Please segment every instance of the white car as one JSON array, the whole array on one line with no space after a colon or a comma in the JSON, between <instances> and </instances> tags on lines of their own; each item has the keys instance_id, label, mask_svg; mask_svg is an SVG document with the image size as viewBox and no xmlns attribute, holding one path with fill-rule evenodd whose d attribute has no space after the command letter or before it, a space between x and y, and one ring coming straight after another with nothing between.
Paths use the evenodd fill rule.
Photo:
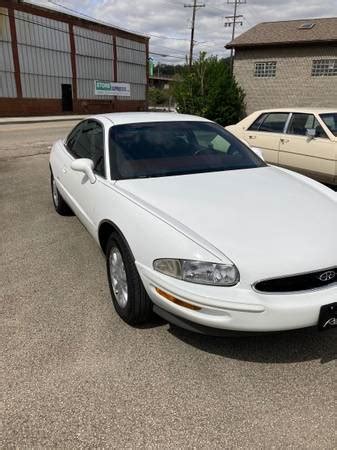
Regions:
<instances>
[{"instance_id":1,"label":"white car","mask_svg":"<svg viewBox=\"0 0 337 450\"><path fill-rule=\"evenodd\" d=\"M337 196L332 190L299 174L268 165L246 145L220 126L200 117L166 113L116 113L90 117L77 125L65 140L60 140L53 145L50 157L52 197L56 211L61 214L75 213L105 253L112 300L118 314L130 325L148 321L153 310L170 322L194 331L213 334L227 333L229 329L236 332L269 332L316 326L323 330L336 326L337 300Z\"/></svg>"}]
</instances>

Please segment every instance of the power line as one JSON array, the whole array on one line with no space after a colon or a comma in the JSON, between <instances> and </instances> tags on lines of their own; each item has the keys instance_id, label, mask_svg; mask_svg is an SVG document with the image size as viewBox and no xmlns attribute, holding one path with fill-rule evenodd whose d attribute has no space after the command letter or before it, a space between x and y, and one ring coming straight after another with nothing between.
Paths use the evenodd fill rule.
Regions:
<instances>
[{"instance_id":1,"label":"power line","mask_svg":"<svg viewBox=\"0 0 337 450\"><path fill-rule=\"evenodd\" d=\"M48 0L48 2L54 5L62 8L76 14L76 15L80 15L94 21L105 25L111 27L119 28L119 27L111 23L99 20L93 16L80 12L72 8L63 5L58 3L53 0ZM130 32L134 34L137 33L143 35L149 36L154 38L163 39L177 40L184 41L188 41L188 39L184 38L180 38L162 35L157 34L147 33L143 34L143 32L130 30L130 29L123 28L123 30Z\"/></svg>"},{"instance_id":2,"label":"power line","mask_svg":"<svg viewBox=\"0 0 337 450\"><path fill-rule=\"evenodd\" d=\"M205 7L205 4L197 4L197 0L193 0L193 5L188 4L190 5L185 4L184 7L187 8L193 8L192 13L192 20L191 33L190 46L189 65L191 69L193 57L194 37L195 21L196 13L197 9Z\"/></svg>"},{"instance_id":3,"label":"power line","mask_svg":"<svg viewBox=\"0 0 337 450\"><path fill-rule=\"evenodd\" d=\"M246 4L246 0L227 0L227 4L232 5L234 5L234 14L231 16L227 16L225 17L226 21L224 25L226 26L224 27L232 27L232 41L234 40L235 36L235 29L237 24L241 26L243 25L243 15L238 15L237 12L238 5L245 4ZM231 48L230 59L230 68L232 74L233 72L234 48Z\"/></svg>"},{"instance_id":4,"label":"power line","mask_svg":"<svg viewBox=\"0 0 337 450\"><path fill-rule=\"evenodd\" d=\"M38 26L42 28L53 30L65 34L69 34L68 30L61 29L54 26L48 25L43 24L37 21L27 19L20 17L16 17L16 21L27 23ZM113 47L113 44L105 41L91 37L85 36L79 33L73 32L74 37L77 37L102 44ZM130 49L129 47L116 43L116 47L131 50L137 52L144 53L144 50L134 48ZM0 12L0 16L8 17L8 14ZM169 50L175 52L176 49L165 47ZM182 56L186 54L182 52ZM112 35L107 34L108 37ZM23 45L27 45L25 42ZM174 55L169 55L172 56Z\"/></svg>"}]
</instances>

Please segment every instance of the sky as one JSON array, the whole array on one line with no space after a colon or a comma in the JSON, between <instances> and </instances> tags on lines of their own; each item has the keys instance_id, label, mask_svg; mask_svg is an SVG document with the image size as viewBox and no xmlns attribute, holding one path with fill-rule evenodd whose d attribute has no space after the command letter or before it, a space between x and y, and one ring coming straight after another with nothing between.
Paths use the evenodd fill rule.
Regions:
<instances>
[{"instance_id":1,"label":"sky","mask_svg":"<svg viewBox=\"0 0 337 450\"><path fill-rule=\"evenodd\" d=\"M32 2L70 13L72 10L121 28L141 33L150 37L150 56L157 62L168 64L179 64L184 62L189 51L191 27L192 9L183 5L193 5L193 0L49 0L30 0ZM236 36L247 30L260 22L297 19L304 19L337 16L337 0L241 0L242 4L238 8L238 14L243 15L242 22L236 29ZM198 0L198 4L206 6L197 10L196 18L194 58L198 57L199 51L206 51L208 55L228 56L229 52L223 46L231 40L232 28L224 25L226 21L225 16L233 15L233 4L228 4L228 0Z\"/></svg>"}]
</instances>

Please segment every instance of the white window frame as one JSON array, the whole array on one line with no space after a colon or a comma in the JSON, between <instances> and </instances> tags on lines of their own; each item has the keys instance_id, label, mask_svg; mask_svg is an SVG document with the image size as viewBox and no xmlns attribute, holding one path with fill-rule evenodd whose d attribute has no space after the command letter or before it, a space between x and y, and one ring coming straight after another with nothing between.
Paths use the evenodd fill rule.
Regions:
<instances>
[{"instance_id":1,"label":"white window frame","mask_svg":"<svg viewBox=\"0 0 337 450\"><path fill-rule=\"evenodd\" d=\"M337 76L337 58L333 58L329 59L321 59L313 60L312 63L312 67L311 76L315 77L326 76Z\"/></svg>"},{"instance_id":2,"label":"white window frame","mask_svg":"<svg viewBox=\"0 0 337 450\"><path fill-rule=\"evenodd\" d=\"M255 62L254 73L254 77L259 78L274 78L276 77L276 73L277 61L257 61L259 62Z\"/></svg>"}]
</instances>

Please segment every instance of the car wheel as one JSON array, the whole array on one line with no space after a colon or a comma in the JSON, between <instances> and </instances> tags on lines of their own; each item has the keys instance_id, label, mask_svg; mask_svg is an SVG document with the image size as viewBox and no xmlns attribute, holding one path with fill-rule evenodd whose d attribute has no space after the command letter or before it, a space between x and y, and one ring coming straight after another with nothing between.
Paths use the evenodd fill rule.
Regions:
<instances>
[{"instance_id":1,"label":"car wheel","mask_svg":"<svg viewBox=\"0 0 337 450\"><path fill-rule=\"evenodd\" d=\"M113 233L109 239L106 250L106 258L108 279L112 299L115 309L121 318L127 323L131 325L135 325L143 323L149 320L152 314L152 303L144 288L136 267L132 253L124 241L117 233Z\"/></svg>"},{"instance_id":2,"label":"car wheel","mask_svg":"<svg viewBox=\"0 0 337 450\"><path fill-rule=\"evenodd\" d=\"M73 212L64 200L60 194L57 188L56 181L52 173L51 174L51 189L53 202L55 209L59 214L64 216L73 215Z\"/></svg>"}]
</instances>

